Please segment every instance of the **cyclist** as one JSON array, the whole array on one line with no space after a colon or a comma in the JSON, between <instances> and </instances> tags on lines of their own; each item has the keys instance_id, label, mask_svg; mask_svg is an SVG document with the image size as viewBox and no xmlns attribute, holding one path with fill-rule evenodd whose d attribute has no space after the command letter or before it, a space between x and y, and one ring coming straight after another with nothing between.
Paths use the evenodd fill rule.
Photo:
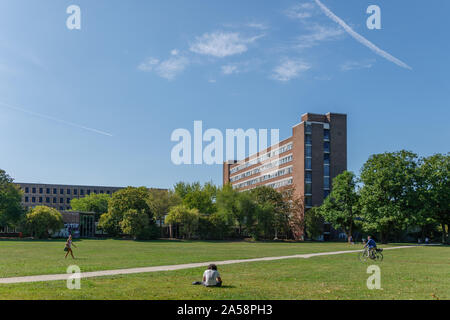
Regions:
<instances>
[{"instance_id":1,"label":"cyclist","mask_svg":"<svg viewBox=\"0 0 450 320\"><path fill-rule=\"evenodd\" d=\"M364 247L364 248L368 247L369 251L369 256L372 260L374 257L374 252L377 248L376 242L373 240L371 236L368 236L368 240Z\"/></svg>"}]
</instances>

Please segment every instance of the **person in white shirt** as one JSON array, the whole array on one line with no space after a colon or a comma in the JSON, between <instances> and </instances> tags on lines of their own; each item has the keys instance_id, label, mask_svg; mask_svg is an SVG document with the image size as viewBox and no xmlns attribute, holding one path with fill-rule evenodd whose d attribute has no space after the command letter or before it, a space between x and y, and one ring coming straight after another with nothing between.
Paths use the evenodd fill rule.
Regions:
<instances>
[{"instance_id":1,"label":"person in white shirt","mask_svg":"<svg viewBox=\"0 0 450 320\"><path fill-rule=\"evenodd\" d=\"M222 284L222 280L215 264L209 264L207 271L206 269L203 275L202 282L194 282L193 285L197 285L201 284L207 287L220 287Z\"/></svg>"}]
</instances>

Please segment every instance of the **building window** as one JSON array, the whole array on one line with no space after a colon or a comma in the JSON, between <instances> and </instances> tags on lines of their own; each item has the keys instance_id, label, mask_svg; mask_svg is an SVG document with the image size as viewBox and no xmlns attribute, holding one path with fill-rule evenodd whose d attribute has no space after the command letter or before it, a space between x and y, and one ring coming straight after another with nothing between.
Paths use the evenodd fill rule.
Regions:
<instances>
[{"instance_id":1,"label":"building window","mask_svg":"<svg viewBox=\"0 0 450 320\"><path fill-rule=\"evenodd\" d=\"M26 203L29 202L29 198L27 197L25 197L25 201Z\"/></svg>"},{"instance_id":2,"label":"building window","mask_svg":"<svg viewBox=\"0 0 450 320\"><path fill-rule=\"evenodd\" d=\"M330 166L328 165L324 165L324 176L330 176Z\"/></svg>"},{"instance_id":3,"label":"building window","mask_svg":"<svg viewBox=\"0 0 450 320\"><path fill-rule=\"evenodd\" d=\"M106 193L109 195L110 193L109 189Z\"/></svg>"},{"instance_id":4,"label":"building window","mask_svg":"<svg viewBox=\"0 0 450 320\"><path fill-rule=\"evenodd\" d=\"M46 194L50 194L50 188L46 188Z\"/></svg>"},{"instance_id":5,"label":"building window","mask_svg":"<svg viewBox=\"0 0 450 320\"><path fill-rule=\"evenodd\" d=\"M329 196L330 192L330 190L324 190L324 199L325 199Z\"/></svg>"},{"instance_id":6,"label":"building window","mask_svg":"<svg viewBox=\"0 0 450 320\"><path fill-rule=\"evenodd\" d=\"M82 195L84 195L84 190L82 188L80 191L80 195L84 196Z\"/></svg>"},{"instance_id":7,"label":"building window","mask_svg":"<svg viewBox=\"0 0 450 320\"><path fill-rule=\"evenodd\" d=\"M329 153L330 151L330 142L326 141L324 143L324 152Z\"/></svg>"},{"instance_id":8,"label":"building window","mask_svg":"<svg viewBox=\"0 0 450 320\"><path fill-rule=\"evenodd\" d=\"M305 169L307 170L311 170L312 168L312 159L310 158L305 158Z\"/></svg>"},{"instance_id":9,"label":"building window","mask_svg":"<svg viewBox=\"0 0 450 320\"><path fill-rule=\"evenodd\" d=\"M306 183L305 186L305 194L309 194L308 195L312 194L312 184L310 183Z\"/></svg>"},{"instance_id":10,"label":"building window","mask_svg":"<svg viewBox=\"0 0 450 320\"><path fill-rule=\"evenodd\" d=\"M39 188L39 193L42 194L43 192L43 188Z\"/></svg>"},{"instance_id":11,"label":"building window","mask_svg":"<svg viewBox=\"0 0 450 320\"><path fill-rule=\"evenodd\" d=\"M53 203L56 204L57 202L57 198L55 197L53 197Z\"/></svg>"},{"instance_id":12,"label":"building window","mask_svg":"<svg viewBox=\"0 0 450 320\"><path fill-rule=\"evenodd\" d=\"M311 134L312 132L312 125L307 123L306 125L305 132L307 134Z\"/></svg>"},{"instance_id":13,"label":"building window","mask_svg":"<svg viewBox=\"0 0 450 320\"><path fill-rule=\"evenodd\" d=\"M71 190L69 189L67 189L67 194L70 195L71 194Z\"/></svg>"},{"instance_id":14,"label":"building window","mask_svg":"<svg viewBox=\"0 0 450 320\"><path fill-rule=\"evenodd\" d=\"M29 188L27 186L25 189L25 193L29 193Z\"/></svg>"},{"instance_id":15,"label":"building window","mask_svg":"<svg viewBox=\"0 0 450 320\"><path fill-rule=\"evenodd\" d=\"M70 204L70 200L72 199L68 198L66 200L67 205L68 204Z\"/></svg>"},{"instance_id":16,"label":"building window","mask_svg":"<svg viewBox=\"0 0 450 320\"><path fill-rule=\"evenodd\" d=\"M324 177L324 189L330 189L330 177Z\"/></svg>"},{"instance_id":17,"label":"building window","mask_svg":"<svg viewBox=\"0 0 450 320\"><path fill-rule=\"evenodd\" d=\"M328 129L324 129L324 140L330 140L330 130Z\"/></svg>"},{"instance_id":18,"label":"building window","mask_svg":"<svg viewBox=\"0 0 450 320\"><path fill-rule=\"evenodd\" d=\"M43 198L41 197L39 197L39 203L42 203L43 202Z\"/></svg>"},{"instance_id":19,"label":"building window","mask_svg":"<svg viewBox=\"0 0 450 320\"><path fill-rule=\"evenodd\" d=\"M97 190L94 190L94 194L97 194Z\"/></svg>"},{"instance_id":20,"label":"building window","mask_svg":"<svg viewBox=\"0 0 450 320\"><path fill-rule=\"evenodd\" d=\"M324 153L324 165L330 165L330 154L326 153L325 155Z\"/></svg>"},{"instance_id":21,"label":"building window","mask_svg":"<svg viewBox=\"0 0 450 320\"><path fill-rule=\"evenodd\" d=\"M48 197L46 197L46 203L50 203L50 198Z\"/></svg>"},{"instance_id":22,"label":"building window","mask_svg":"<svg viewBox=\"0 0 450 320\"><path fill-rule=\"evenodd\" d=\"M60 206L59 208L61 211L64 210L64 207Z\"/></svg>"},{"instance_id":23,"label":"building window","mask_svg":"<svg viewBox=\"0 0 450 320\"><path fill-rule=\"evenodd\" d=\"M57 189L55 187L53 190L53 194L57 195L55 194L57 194Z\"/></svg>"},{"instance_id":24,"label":"building window","mask_svg":"<svg viewBox=\"0 0 450 320\"><path fill-rule=\"evenodd\" d=\"M87 191L87 195L90 195L91 192L89 188Z\"/></svg>"},{"instance_id":25,"label":"building window","mask_svg":"<svg viewBox=\"0 0 450 320\"><path fill-rule=\"evenodd\" d=\"M310 196L306 196L305 199L305 203L306 207L312 207L312 197Z\"/></svg>"},{"instance_id":26,"label":"building window","mask_svg":"<svg viewBox=\"0 0 450 320\"><path fill-rule=\"evenodd\" d=\"M74 195L77 195L78 194L78 190L76 189L74 189Z\"/></svg>"},{"instance_id":27,"label":"building window","mask_svg":"<svg viewBox=\"0 0 450 320\"><path fill-rule=\"evenodd\" d=\"M99 192L102 194L104 194L104 191L102 190Z\"/></svg>"},{"instance_id":28,"label":"building window","mask_svg":"<svg viewBox=\"0 0 450 320\"><path fill-rule=\"evenodd\" d=\"M305 138L305 144L308 145L312 145L312 136L310 135L306 135Z\"/></svg>"},{"instance_id":29,"label":"building window","mask_svg":"<svg viewBox=\"0 0 450 320\"><path fill-rule=\"evenodd\" d=\"M32 203L35 203L36 202L36 198L34 197L32 197Z\"/></svg>"},{"instance_id":30,"label":"building window","mask_svg":"<svg viewBox=\"0 0 450 320\"><path fill-rule=\"evenodd\" d=\"M310 182L308 183L312 182L312 172L308 171L305 173L305 180L307 183Z\"/></svg>"},{"instance_id":31,"label":"building window","mask_svg":"<svg viewBox=\"0 0 450 320\"><path fill-rule=\"evenodd\" d=\"M60 189L60 194L63 195L64 193L64 189Z\"/></svg>"},{"instance_id":32,"label":"building window","mask_svg":"<svg viewBox=\"0 0 450 320\"><path fill-rule=\"evenodd\" d=\"M60 198L60 204L63 204L64 202L64 198Z\"/></svg>"},{"instance_id":33,"label":"building window","mask_svg":"<svg viewBox=\"0 0 450 320\"><path fill-rule=\"evenodd\" d=\"M312 147L311 145L307 145L306 148L306 157L311 157L312 155Z\"/></svg>"},{"instance_id":34,"label":"building window","mask_svg":"<svg viewBox=\"0 0 450 320\"><path fill-rule=\"evenodd\" d=\"M36 188L34 186L32 189L32 193L36 193Z\"/></svg>"}]
</instances>

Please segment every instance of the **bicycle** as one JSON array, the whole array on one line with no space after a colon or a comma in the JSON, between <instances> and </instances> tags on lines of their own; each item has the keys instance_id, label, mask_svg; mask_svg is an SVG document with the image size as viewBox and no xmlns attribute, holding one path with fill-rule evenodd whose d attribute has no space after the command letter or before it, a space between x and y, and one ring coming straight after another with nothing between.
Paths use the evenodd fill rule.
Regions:
<instances>
[{"instance_id":1,"label":"bicycle","mask_svg":"<svg viewBox=\"0 0 450 320\"><path fill-rule=\"evenodd\" d=\"M369 258L372 260L381 262L383 259L384 258L382 253L383 249L378 249L370 250L369 252L369 248L364 248L364 250L360 252L359 253L359 260L362 262L366 262Z\"/></svg>"}]
</instances>

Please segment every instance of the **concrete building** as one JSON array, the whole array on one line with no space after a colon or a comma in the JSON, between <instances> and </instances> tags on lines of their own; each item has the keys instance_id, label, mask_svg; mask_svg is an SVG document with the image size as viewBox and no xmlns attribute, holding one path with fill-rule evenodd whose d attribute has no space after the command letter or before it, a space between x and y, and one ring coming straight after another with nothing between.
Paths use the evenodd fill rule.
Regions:
<instances>
[{"instance_id":1,"label":"concrete building","mask_svg":"<svg viewBox=\"0 0 450 320\"><path fill-rule=\"evenodd\" d=\"M307 113L301 116L301 122L292 127L292 136L282 141L278 145L270 147L240 161L230 161L223 164L223 184L231 183L234 188L242 191L265 185L280 190L292 190L297 197L304 197L306 207L319 206L330 193L332 179L347 169L347 118L346 114L328 113L324 115L320 114Z\"/></svg>"},{"instance_id":2,"label":"concrete building","mask_svg":"<svg viewBox=\"0 0 450 320\"><path fill-rule=\"evenodd\" d=\"M14 183L17 185L23 190L22 204L25 209L32 208L36 206L43 205L54 208L60 211L71 210L70 201L75 198L82 198L87 195L94 194L111 194L123 188L120 187L88 186L68 185L42 184L28 183Z\"/></svg>"}]
</instances>

